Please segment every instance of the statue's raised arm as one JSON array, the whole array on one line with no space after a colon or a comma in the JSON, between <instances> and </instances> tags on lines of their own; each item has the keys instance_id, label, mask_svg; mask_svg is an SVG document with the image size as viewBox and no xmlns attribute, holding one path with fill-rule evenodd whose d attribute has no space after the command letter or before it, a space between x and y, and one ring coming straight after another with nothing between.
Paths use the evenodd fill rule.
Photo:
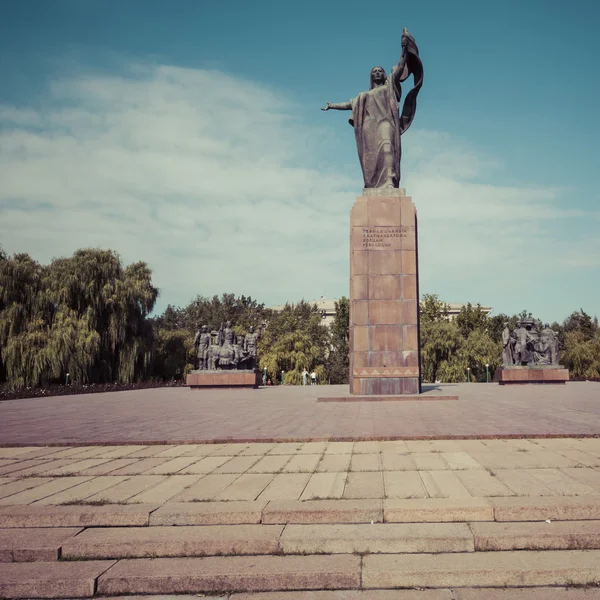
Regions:
<instances>
[{"instance_id":1,"label":"statue's raised arm","mask_svg":"<svg viewBox=\"0 0 600 600\"><path fill-rule=\"evenodd\" d=\"M325 111L330 110L350 110L352 109L351 102L335 103L330 103L328 101L326 106L321 108L321 110Z\"/></svg>"},{"instance_id":2,"label":"statue's raised arm","mask_svg":"<svg viewBox=\"0 0 600 600\"><path fill-rule=\"evenodd\" d=\"M423 82L423 68L416 43L411 34L404 28L401 42L402 50L399 62L388 78L383 68L379 66L373 67L370 76L370 89L361 93L350 101L336 104L329 103L321 110L352 110L352 117L348 120L354 128L359 158L363 174L365 188L398 188L400 180L401 135L406 131L412 122L416 111L416 99ZM405 81L412 74L414 78L414 86L407 94L400 113L399 106L402 93L401 82Z\"/></svg>"}]
</instances>

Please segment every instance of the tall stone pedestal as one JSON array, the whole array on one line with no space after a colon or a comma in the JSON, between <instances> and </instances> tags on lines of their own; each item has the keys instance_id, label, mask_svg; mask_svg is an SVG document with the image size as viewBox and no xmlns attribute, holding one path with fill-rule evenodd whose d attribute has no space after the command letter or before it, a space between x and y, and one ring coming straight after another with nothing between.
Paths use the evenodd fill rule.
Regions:
<instances>
[{"instance_id":1,"label":"tall stone pedestal","mask_svg":"<svg viewBox=\"0 0 600 600\"><path fill-rule=\"evenodd\" d=\"M417 253L417 224L416 211L411 198L406 196L403 189L366 189L356 201L351 211L350 258L350 393L362 395L399 395L420 393L418 260Z\"/></svg>"}]
</instances>

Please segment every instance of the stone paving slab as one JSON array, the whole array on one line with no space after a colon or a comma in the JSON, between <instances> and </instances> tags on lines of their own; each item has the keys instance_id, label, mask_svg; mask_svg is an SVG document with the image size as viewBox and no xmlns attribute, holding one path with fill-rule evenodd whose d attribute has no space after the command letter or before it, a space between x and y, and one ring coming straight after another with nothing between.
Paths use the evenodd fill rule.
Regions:
<instances>
[{"instance_id":1,"label":"stone paving slab","mask_svg":"<svg viewBox=\"0 0 600 600\"><path fill-rule=\"evenodd\" d=\"M167 503L151 514L149 524L153 526L160 525L182 525L257 524L261 522L262 513L268 501L253 501L249 502L241 501L239 502L211 502L189 503Z\"/></svg>"},{"instance_id":2,"label":"stone paving slab","mask_svg":"<svg viewBox=\"0 0 600 600\"><path fill-rule=\"evenodd\" d=\"M383 522L382 500L378 499L361 500L331 500L297 501L271 501L262 512L262 523L297 523L301 524L336 523L372 523Z\"/></svg>"},{"instance_id":3,"label":"stone paving slab","mask_svg":"<svg viewBox=\"0 0 600 600\"><path fill-rule=\"evenodd\" d=\"M600 521L543 521L537 522L503 523L474 523L470 524L471 529L474 536L475 550L480 551L525 550L557 550L580 549L600 549Z\"/></svg>"},{"instance_id":4,"label":"stone paving slab","mask_svg":"<svg viewBox=\"0 0 600 600\"><path fill-rule=\"evenodd\" d=\"M0 563L0 598L77 598L92 597L94 592L95 579L114 565L116 561L100 561L60 562L19 563Z\"/></svg>"},{"instance_id":5,"label":"stone paving slab","mask_svg":"<svg viewBox=\"0 0 600 600\"><path fill-rule=\"evenodd\" d=\"M473 536L467 524L448 523L442 524L386 524L287 525L281 539L281 548L284 554L336 554L454 552L474 552Z\"/></svg>"},{"instance_id":6,"label":"stone paving slab","mask_svg":"<svg viewBox=\"0 0 600 600\"><path fill-rule=\"evenodd\" d=\"M186 558L174 559L170 558L122 560L98 579L98 593L110 595L140 593L164 593L282 590L339 589L360 587L361 557L340 554L339 556L269 556Z\"/></svg>"},{"instance_id":7,"label":"stone paving slab","mask_svg":"<svg viewBox=\"0 0 600 600\"><path fill-rule=\"evenodd\" d=\"M577 550L533 552L520 551L512 552L484 552L441 554L368 555L363 558L362 584L366 588L419 587L508 587L564 585L588 585L600 581L600 550L581 551Z\"/></svg>"},{"instance_id":8,"label":"stone paving slab","mask_svg":"<svg viewBox=\"0 0 600 600\"><path fill-rule=\"evenodd\" d=\"M5 498L26 490L30 489L51 481L51 478L33 478L19 479L15 479L5 482L0 488L0 498Z\"/></svg>"},{"instance_id":9,"label":"stone paving slab","mask_svg":"<svg viewBox=\"0 0 600 600\"><path fill-rule=\"evenodd\" d=\"M86 506L75 505L69 506L55 506L33 505L31 506L10 506L0 508L0 521L4 528L43 527L115 527L148 526L150 513L157 509L159 505L120 505Z\"/></svg>"},{"instance_id":10,"label":"stone paving slab","mask_svg":"<svg viewBox=\"0 0 600 600\"><path fill-rule=\"evenodd\" d=\"M347 478L346 472L330 472L326 473L314 473L311 477L303 492L300 497L301 500L341 498L343 494Z\"/></svg>"},{"instance_id":11,"label":"stone paving slab","mask_svg":"<svg viewBox=\"0 0 600 600\"><path fill-rule=\"evenodd\" d=\"M25 505L35 502L62 492L68 489L87 482L93 478L89 477L69 477L55 478L42 484L15 494L0 499L0 505L10 505L21 504Z\"/></svg>"},{"instance_id":12,"label":"stone paving slab","mask_svg":"<svg viewBox=\"0 0 600 600\"><path fill-rule=\"evenodd\" d=\"M281 386L252 390L192 390L185 388L162 388L72 396L11 400L0 403L0 444L110 444L127 443L150 446L149 442L190 444L207 441L220 442L299 442L345 440L472 438L600 435L600 382L571 382L563 386L531 386L507 388L493 384L466 384L427 386L423 399L451 393L459 397L458 401L444 403L444 419L439 419L440 403L435 401L385 402L317 403L318 397L347 395L347 386ZM155 456L157 448L142 448L128 457ZM283 405L294 418L273 419ZM169 406L170 419L164 420L164 406ZM135 428L127 427L132 422L137 423ZM83 401L86 411L79 410Z\"/></svg>"},{"instance_id":13,"label":"stone paving slab","mask_svg":"<svg viewBox=\"0 0 600 600\"><path fill-rule=\"evenodd\" d=\"M76 537L66 541L62 546L62 556L66 559L92 559L200 556L277 554L279 547L279 541L284 525L213 525L211 526L182 526L176 527L162 526L135 528L98 528L88 529Z\"/></svg>"},{"instance_id":14,"label":"stone paving slab","mask_svg":"<svg viewBox=\"0 0 600 600\"><path fill-rule=\"evenodd\" d=\"M62 544L82 531L82 528L30 528L26 529L0 529L0 562L30 562L39 561L47 562L59 559Z\"/></svg>"}]
</instances>

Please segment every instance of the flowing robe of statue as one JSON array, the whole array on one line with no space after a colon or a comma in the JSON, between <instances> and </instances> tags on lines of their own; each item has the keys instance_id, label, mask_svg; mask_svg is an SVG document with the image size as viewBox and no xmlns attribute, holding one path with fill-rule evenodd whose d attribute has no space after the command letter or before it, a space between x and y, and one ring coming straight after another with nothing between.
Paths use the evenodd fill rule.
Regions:
<instances>
[{"instance_id":1,"label":"flowing robe of statue","mask_svg":"<svg viewBox=\"0 0 600 600\"><path fill-rule=\"evenodd\" d=\"M503 348L502 353L502 360L504 366L510 366L514 365L513 349L512 344L512 340L508 326L503 329L502 336L502 344Z\"/></svg>"},{"instance_id":2,"label":"flowing robe of statue","mask_svg":"<svg viewBox=\"0 0 600 600\"><path fill-rule=\"evenodd\" d=\"M416 99L423 82L423 68L414 38L406 31L403 35L403 54L399 64L392 71L383 85L375 86L371 79L371 89L361 93L351 101L352 117L349 121L354 128L359 158L363 174L365 188L399 187L400 175L401 144L400 137L409 127L413 120L416 112ZM401 114L399 114L399 103L402 92L400 83L408 78L410 74L414 74L414 86L406 96Z\"/></svg>"}]
</instances>

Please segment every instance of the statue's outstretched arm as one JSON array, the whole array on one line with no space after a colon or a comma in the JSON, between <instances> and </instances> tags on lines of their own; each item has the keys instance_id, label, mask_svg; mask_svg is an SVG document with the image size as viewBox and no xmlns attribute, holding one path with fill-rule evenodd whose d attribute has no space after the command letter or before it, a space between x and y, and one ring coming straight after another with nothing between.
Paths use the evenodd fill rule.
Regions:
<instances>
[{"instance_id":1,"label":"statue's outstretched arm","mask_svg":"<svg viewBox=\"0 0 600 600\"><path fill-rule=\"evenodd\" d=\"M326 111L331 109L336 110L352 110L351 102L349 100L348 102L336 103L330 103L328 102L326 106L321 109L321 110Z\"/></svg>"}]
</instances>

